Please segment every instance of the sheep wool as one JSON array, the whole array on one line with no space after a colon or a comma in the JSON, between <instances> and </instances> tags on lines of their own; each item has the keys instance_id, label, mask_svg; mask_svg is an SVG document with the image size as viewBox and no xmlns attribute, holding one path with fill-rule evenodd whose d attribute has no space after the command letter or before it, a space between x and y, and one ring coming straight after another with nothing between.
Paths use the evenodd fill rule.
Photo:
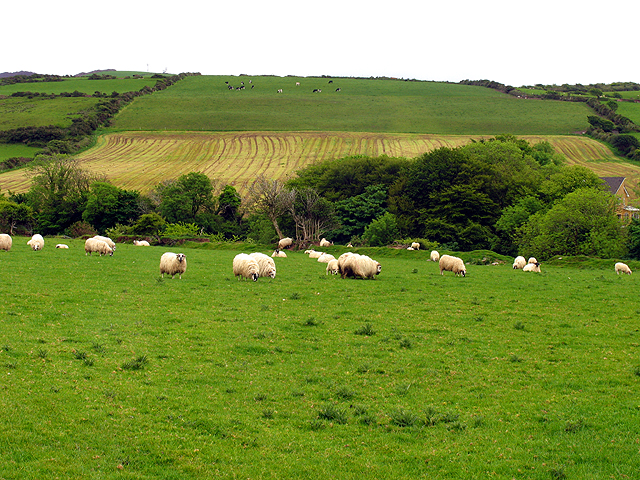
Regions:
<instances>
[{"instance_id":1,"label":"sheep wool","mask_svg":"<svg viewBox=\"0 0 640 480\"><path fill-rule=\"evenodd\" d=\"M333 244L334 243L330 242L324 238L322 238L320 242L320 247L325 247L333 245Z\"/></svg>"},{"instance_id":2,"label":"sheep wool","mask_svg":"<svg viewBox=\"0 0 640 480\"><path fill-rule=\"evenodd\" d=\"M330 273L334 275L339 274L338 261L339 260L335 259L333 260L332 260L327 263L326 272L327 276Z\"/></svg>"},{"instance_id":3,"label":"sheep wool","mask_svg":"<svg viewBox=\"0 0 640 480\"><path fill-rule=\"evenodd\" d=\"M133 243L136 246L150 246L149 242L145 240L137 241L139 240L134 240Z\"/></svg>"},{"instance_id":4,"label":"sheep wool","mask_svg":"<svg viewBox=\"0 0 640 480\"><path fill-rule=\"evenodd\" d=\"M55 248L60 249L69 249L69 246L65 244L56 244Z\"/></svg>"},{"instance_id":5,"label":"sheep wool","mask_svg":"<svg viewBox=\"0 0 640 480\"><path fill-rule=\"evenodd\" d=\"M259 267L258 263L256 259L247 254L242 253L235 256L233 260L233 275L239 278L242 277L246 279L252 279L253 281L257 281L259 274Z\"/></svg>"},{"instance_id":6,"label":"sheep wool","mask_svg":"<svg viewBox=\"0 0 640 480\"><path fill-rule=\"evenodd\" d=\"M272 255L272 257L287 258L287 256L285 252L280 250L275 250Z\"/></svg>"},{"instance_id":7,"label":"sheep wool","mask_svg":"<svg viewBox=\"0 0 640 480\"><path fill-rule=\"evenodd\" d=\"M285 238L280 239L278 243L278 250L281 250L285 248L290 247L293 243L293 239L289 237L285 237Z\"/></svg>"},{"instance_id":8,"label":"sheep wool","mask_svg":"<svg viewBox=\"0 0 640 480\"><path fill-rule=\"evenodd\" d=\"M414 250L419 250L420 248L420 243L416 242L414 242L411 244L411 248Z\"/></svg>"},{"instance_id":9,"label":"sheep wool","mask_svg":"<svg viewBox=\"0 0 640 480\"><path fill-rule=\"evenodd\" d=\"M0 250L4 250L8 251L11 249L12 245L12 238L10 235L6 234L0 234Z\"/></svg>"},{"instance_id":10,"label":"sheep wool","mask_svg":"<svg viewBox=\"0 0 640 480\"><path fill-rule=\"evenodd\" d=\"M44 238L39 234L34 234L30 240L26 243L35 251L42 250L44 246Z\"/></svg>"},{"instance_id":11,"label":"sheep wool","mask_svg":"<svg viewBox=\"0 0 640 480\"><path fill-rule=\"evenodd\" d=\"M430 259L432 261L437 262L440 260L440 256L438 252L434 250L432 252L431 250Z\"/></svg>"},{"instance_id":12,"label":"sheep wool","mask_svg":"<svg viewBox=\"0 0 640 480\"><path fill-rule=\"evenodd\" d=\"M259 277L266 277L275 278L276 274L276 268L275 263L273 259L267 255L259 252L254 252L249 255L257 261L259 268Z\"/></svg>"},{"instance_id":13,"label":"sheep wool","mask_svg":"<svg viewBox=\"0 0 640 480\"><path fill-rule=\"evenodd\" d=\"M632 274L632 272L626 263L618 262L615 265L615 271L618 276L621 272L630 275Z\"/></svg>"},{"instance_id":14,"label":"sheep wool","mask_svg":"<svg viewBox=\"0 0 640 480\"><path fill-rule=\"evenodd\" d=\"M528 263L522 268L523 272L532 272L541 273L540 265L539 261L534 263Z\"/></svg>"},{"instance_id":15,"label":"sheep wool","mask_svg":"<svg viewBox=\"0 0 640 480\"><path fill-rule=\"evenodd\" d=\"M514 269L523 269L526 264L526 261L524 257L522 256L518 256L514 259L513 268Z\"/></svg>"},{"instance_id":16,"label":"sheep wool","mask_svg":"<svg viewBox=\"0 0 640 480\"><path fill-rule=\"evenodd\" d=\"M97 235L92 238L96 239L101 240L108 244L111 249L115 252L116 248L116 244L108 237Z\"/></svg>"},{"instance_id":17,"label":"sheep wool","mask_svg":"<svg viewBox=\"0 0 640 480\"><path fill-rule=\"evenodd\" d=\"M160 272L162 279L165 273L171 276L172 280L177 273L181 280L181 275L185 273L187 266L186 255L182 253L165 252L161 257L160 262Z\"/></svg>"},{"instance_id":18,"label":"sheep wool","mask_svg":"<svg viewBox=\"0 0 640 480\"><path fill-rule=\"evenodd\" d=\"M538 262L535 257L530 257L527 262L529 264L533 264L538 263Z\"/></svg>"},{"instance_id":19,"label":"sheep wool","mask_svg":"<svg viewBox=\"0 0 640 480\"><path fill-rule=\"evenodd\" d=\"M317 259L318 258L322 255L324 254L324 252L320 252L312 250L309 254L309 258L313 258Z\"/></svg>"},{"instance_id":20,"label":"sheep wool","mask_svg":"<svg viewBox=\"0 0 640 480\"><path fill-rule=\"evenodd\" d=\"M464 278L466 275L466 268L463 261L458 257L448 255L444 255L440 257L439 262L440 273L442 276L444 271L449 271L453 272L455 276L462 275Z\"/></svg>"},{"instance_id":21,"label":"sheep wool","mask_svg":"<svg viewBox=\"0 0 640 480\"><path fill-rule=\"evenodd\" d=\"M85 254L90 256L94 252L99 253L100 256L106 255L113 256L113 249L105 242L99 239L94 238L90 238L85 241Z\"/></svg>"},{"instance_id":22,"label":"sheep wool","mask_svg":"<svg viewBox=\"0 0 640 480\"><path fill-rule=\"evenodd\" d=\"M364 255L352 254L345 257L341 264L339 259L340 272L343 279L349 277L367 279L372 279L381 272L381 267L380 263Z\"/></svg>"},{"instance_id":23,"label":"sheep wool","mask_svg":"<svg viewBox=\"0 0 640 480\"><path fill-rule=\"evenodd\" d=\"M334 256L330 254L326 253L324 253L318 257L317 261L321 263L327 263L331 261L332 260L336 260Z\"/></svg>"}]
</instances>

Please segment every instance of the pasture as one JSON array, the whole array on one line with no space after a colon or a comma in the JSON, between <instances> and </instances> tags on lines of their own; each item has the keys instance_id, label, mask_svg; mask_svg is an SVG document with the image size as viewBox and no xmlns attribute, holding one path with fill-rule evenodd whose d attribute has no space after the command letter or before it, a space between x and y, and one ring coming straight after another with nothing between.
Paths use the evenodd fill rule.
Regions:
<instances>
[{"instance_id":1,"label":"pasture","mask_svg":"<svg viewBox=\"0 0 640 480\"><path fill-rule=\"evenodd\" d=\"M89 109L97 103L100 99L87 97L65 97L49 98L37 97L31 99L27 97L12 97L0 98L0 130L9 130L21 127L30 126L36 127L52 125L62 127L67 127L71 125L72 119L84 111Z\"/></svg>"},{"instance_id":2,"label":"pasture","mask_svg":"<svg viewBox=\"0 0 640 480\"><path fill-rule=\"evenodd\" d=\"M440 276L436 264L427 261L428 252L385 249L365 250L384 266L377 280L353 280L324 275L324 266L297 251L277 260L278 274L274 280L238 281L231 276L231 258L240 251L271 251L266 247L205 244L166 248L119 244L113 257L86 257L81 240L47 238L44 250L35 253L26 247L26 238L15 237L12 251L0 253L0 310L0 403L4 420L0 425L0 478L156 478L161 479L230 478L430 478L566 479L634 478L639 470L640 410L637 393L640 382L637 276L615 276L612 261L573 266L542 264L542 275L511 270L511 264L468 266L468 277ZM188 267L182 280L159 279L159 257L165 250L187 253ZM481 252L462 255L467 261L490 255ZM52 248L59 240L70 245L69 251ZM326 249L337 254L345 249L337 246Z\"/></svg>"},{"instance_id":3,"label":"pasture","mask_svg":"<svg viewBox=\"0 0 640 480\"><path fill-rule=\"evenodd\" d=\"M133 91L138 91L147 86L151 87L155 86L157 79L153 79L148 77L146 78L125 78L90 80L86 77L81 77L67 78L61 81L47 82L21 83L6 85L0 85L0 96L4 95L9 96L16 92L27 92L51 94L71 93L77 91L87 95L92 95L96 92L99 92L110 95L114 92L123 93ZM119 72L104 72L108 74L115 74Z\"/></svg>"}]
</instances>

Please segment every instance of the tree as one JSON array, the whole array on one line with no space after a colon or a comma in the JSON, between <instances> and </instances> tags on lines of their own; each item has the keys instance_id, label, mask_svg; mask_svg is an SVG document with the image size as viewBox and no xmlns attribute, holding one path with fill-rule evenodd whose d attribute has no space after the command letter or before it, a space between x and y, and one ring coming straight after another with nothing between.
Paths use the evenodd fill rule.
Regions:
<instances>
[{"instance_id":1,"label":"tree","mask_svg":"<svg viewBox=\"0 0 640 480\"><path fill-rule=\"evenodd\" d=\"M265 215L271 222L279 238L284 238L279 226L278 220L283 214L289 210L292 197L283 183L277 180L272 180L260 175L256 180L249 188L249 204L251 209L256 213Z\"/></svg>"},{"instance_id":2,"label":"tree","mask_svg":"<svg viewBox=\"0 0 640 480\"><path fill-rule=\"evenodd\" d=\"M3 231L7 231L13 236L18 228L26 233L31 230L35 219L33 209L25 204L21 203L21 204L4 199L4 197L0 197L0 225Z\"/></svg>"},{"instance_id":3,"label":"tree","mask_svg":"<svg viewBox=\"0 0 640 480\"><path fill-rule=\"evenodd\" d=\"M365 192L345 200L335 202L336 216L336 220L341 226L333 232L334 238L339 241L343 240L347 240L354 236L361 236L365 229L372 221L386 213L387 195L386 187L382 185L370 185L365 188Z\"/></svg>"},{"instance_id":4,"label":"tree","mask_svg":"<svg viewBox=\"0 0 640 480\"><path fill-rule=\"evenodd\" d=\"M239 208L241 204L241 198L234 186L226 185L218 198L218 210L220 215L227 221L233 221L237 219Z\"/></svg>"},{"instance_id":5,"label":"tree","mask_svg":"<svg viewBox=\"0 0 640 480\"><path fill-rule=\"evenodd\" d=\"M96 182L91 187L87 200L86 207L82 215L83 219L90 224L98 231L104 233L107 228L113 227L117 224L128 224L138 218L138 205L139 193L135 191L129 191L121 189L105 182Z\"/></svg>"},{"instance_id":6,"label":"tree","mask_svg":"<svg viewBox=\"0 0 640 480\"><path fill-rule=\"evenodd\" d=\"M399 231L398 230L397 223L394 215L388 212L383 215L369 224L365 229L362 237L370 246L385 246L391 244L397 237Z\"/></svg>"},{"instance_id":7,"label":"tree","mask_svg":"<svg viewBox=\"0 0 640 480\"><path fill-rule=\"evenodd\" d=\"M294 221L296 228L296 238L303 244L314 241L319 241L321 236L328 230L336 225L335 218L335 208L331 202L319 196L316 190L312 188L305 188L299 191L293 189L286 191L287 203L289 206L289 212Z\"/></svg>"},{"instance_id":8,"label":"tree","mask_svg":"<svg viewBox=\"0 0 640 480\"><path fill-rule=\"evenodd\" d=\"M156 192L160 199L159 208L161 214L169 223L185 222L189 223L196 222L197 214L205 210L214 210L213 189L213 185L209 177L201 173L196 172L192 172L181 176L176 180L161 184L156 187Z\"/></svg>"},{"instance_id":9,"label":"tree","mask_svg":"<svg viewBox=\"0 0 640 480\"><path fill-rule=\"evenodd\" d=\"M150 213L141 215L133 226L132 230L135 235L147 235L158 236L166 224L166 220L156 213Z\"/></svg>"},{"instance_id":10,"label":"tree","mask_svg":"<svg viewBox=\"0 0 640 480\"><path fill-rule=\"evenodd\" d=\"M627 229L628 235L628 246L629 256L637 260L640 260L640 219L633 219L629 225Z\"/></svg>"}]
</instances>

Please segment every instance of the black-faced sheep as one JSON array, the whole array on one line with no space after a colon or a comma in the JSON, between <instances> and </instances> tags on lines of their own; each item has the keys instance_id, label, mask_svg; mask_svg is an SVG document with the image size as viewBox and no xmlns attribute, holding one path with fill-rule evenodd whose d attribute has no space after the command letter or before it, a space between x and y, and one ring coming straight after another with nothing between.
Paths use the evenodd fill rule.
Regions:
<instances>
[{"instance_id":1,"label":"black-faced sheep","mask_svg":"<svg viewBox=\"0 0 640 480\"><path fill-rule=\"evenodd\" d=\"M528 263L522 268L523 272L532 272L541 273L540 265L542 265L538 262L534 262L536 263Z\"/></svg>"},{"instance_id":2,"label":"black-faced sheep","mask_svg":"<svg viewBox=\"0 0 640 480\"><path fill-rule=\"evenodd\" d=\"M293 243L293 239L289 237L285 237L285 238L280 239L278 243L278 250L282 250L286 248L291 246Z\"/></svg>"},{"instance_id":3,"label":"black-faced sheep","mask_svg":"<svg viewBox=\"0 0 640 480\"><path fill-rule=\"evenodd\" d=\"M513 265L513 269L523 269L526 264L526 261L524 257L522 256L517 256L514 260Z\"/></svg>"},{"instance_id":4,"label":"black-faced sheep","mask_svg":"<svg viewBox=\"0 0 640 480\"><path fill-rule=\"evenodd\" d=\"M273 252L272 257L288 258L285 252L280 250L277 250L277 249Z\"/></svg>"},{"instance_id":5,"label":"black-faced sheep","mask_svg":"<svg viewBox=\"0 0 640 480\"><path fill-rule=\"evenodd\" d=\"M177 273L181 280L181 275L185 273L187 266L186 255L182 253L165 252L161 257L160 262L160 272L162 279L165 273L171 276L172 280Z\"/></svg>"},{"instance_id":6,"label":"black-faced sheep","mask_svg":"<svg viewBox=\"0 0 640 480\"><path fill-rule=\"evenodd\" d=\"M632 274L632 272L626 263L618 262L615 265L615 271L618 276L621 272L630 275Z\"/></svg>"},{"instance_id":7,"label":"black-faced sheep","mask_svg":"<svg viewBox=\"0 0 640 480\"><path fill-rule=\"evenodd\" d=\"M438 252L434 250L430 252L430 260L436 262L437 262L441 259L440 258L439 252Z\"/></svg>"},{"instance_id":8,"label":"black-faced sheep","mask_svg":"<svg viewBox=\"0 0 640 480\"><path fill-rule=\"evenodd\" d=\"M458 257L448 255L444 255L440 257L439 262L440 273L442 276L444 271L451 271L457 276L459 275L466 276L466 268L463 261Z\"/></svg>"},{"instance_id":9,"label":"black-faced sheep","mask_svg":"<svg viewBox=\"0 0 640 480\"><path fill-rule=\"evenodd\" d=\"M44 238L39 234L34 234L30 240L26 243L35 251L42 250L44 246Z\"/></svg>"},{"instance_id":10,"label":"black-faced sheep","mask_svg":"<svg viewBox=\"0 0 640 480\"><path fill-rule=\"evenodd\" d=\"M6 234L0 234L0 250L4 250L8 251L11 249L12 245L12 238L10 235Z\"/></svg>"},{"instance_id":11,"label":"black-faced sheep","mask_svg":"<svg viewBox=\"0 0 640 480\"><path fill-rule=\"evenodd\" d=\"M90 256L94 252L99 253L100 256L107 255L113 256L113 250L107 243L102 240L95 238L90 238L85 241L85 254Z\"/></svg>"},{"instance_id":12,"label":"black-faced sheep","mask_svg":"<svg viewBox=\"0 0 640 480\"><path fill-rule=\"evenodd\" d=\"M381 265L376 261L365 255L353 254L344 257L343 263L339 261L340 272L343 279L348 277L368 279L372 279L381 272Z\"/></svg>"},{"instance_id":13,"label":"black-faced sheep","mask_svg":"<svg viewBox=\"0 0 640 480\"><path fill-rule=\"evenodd\" d=\"M258 263L256 259L247 254L242 253L235 256L233 260L233 273L235 277L242 277L246 279L250 278L254 281L257 281L259 274L259 267Z\"/></svg>"},{"instance_id":14,"label":"black-faced sheep","mask_svg":"<svg viewBox=\"0 0 640 480\"><path fill-rule=\"evenodd\" d=\"M259 252L254 252L249 255L257 261L259 268L259 277L266 277L275 278L276 274L276 268L275 263L273 259L267 255Z\"/></svg>"}]
</instances>

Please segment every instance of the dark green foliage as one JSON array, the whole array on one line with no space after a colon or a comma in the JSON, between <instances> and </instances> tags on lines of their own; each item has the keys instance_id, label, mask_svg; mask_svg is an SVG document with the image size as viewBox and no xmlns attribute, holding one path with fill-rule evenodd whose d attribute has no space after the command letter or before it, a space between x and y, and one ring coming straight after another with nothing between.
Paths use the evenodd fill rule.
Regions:
<instances>
[{"instance_id":1,"label":"dark green foliage","mask_svg":"<svg viewBox=\"0 0 640 480\"><path fill-rule=\"evenodd\" d=\"M163 217L156 213L148 213L140 216L133 226L133 234L140 235L151 235L156 236L160 233L166 224L166 221Z\"/></svg>"},{"instance_id":2,"label":"dark green foliage","mask_svg":"<svg viewBox=\"0 0 640 480\"><path fill-rule=\"evenodd\" d=\"M90 223L100 232L104 233L107 228L113 227L117 224L128 224L136 220L139 216L138 205L139 193L135 191L127 191L114 186L108 183L100 182L96 182L91 187L87 200L86 206L82 216L84 220Z\"/></svg>"},{"instance_id":3,"label":"dark green foliage","mask_svg":"<svg viewBox=\"0 0 640 480\"><path fill-rule=\"evenodd\" d=\"M341 226L332 233L332 238L336 241L340 242L347 241L354 236L361 236L366 228L372 221L386 213L387 195L386 187L382 185L370 185L365 188L365 192L350 198L335 202L336 216L336 220Z\"/></svg>"},{"instance_id":4,"label":"dark green foliage","mask_svg":"<svg viewBox=\"0 0 640 480\"><path fill-rule=\"evenodd\" d=\"M640 220L636 218L631 221L627 228L628 240L628 253L631 258L635 259L640 260Z\"/></svg>"},{"instance_id":5,"label":"dark green foliage","mask_svg":"<svg viewBox=\"0 0 640 480\"><path fill-rule=\"evenodd\" d=\"M170 223L176 223L181 221L187 223L196 222L196 215L204 210L213 208L213 186L210 179L203 173L192 172L181 176L176 180L168 183L159 185L156 189L158 195L161 199L159 207L160 214Z\"/></svg>"},{"instance_id":6,"label":"dark green foliage","mask_svg":"<svg viewBox=\"0 0 640 480\"><path fill-rule=\"evenodd\" d=\"M365 228L362 238L365 242L371 246L384 246L389 245L400 235L395 216L388 212L375 220Z\"/></svg>"}]
</instances>

